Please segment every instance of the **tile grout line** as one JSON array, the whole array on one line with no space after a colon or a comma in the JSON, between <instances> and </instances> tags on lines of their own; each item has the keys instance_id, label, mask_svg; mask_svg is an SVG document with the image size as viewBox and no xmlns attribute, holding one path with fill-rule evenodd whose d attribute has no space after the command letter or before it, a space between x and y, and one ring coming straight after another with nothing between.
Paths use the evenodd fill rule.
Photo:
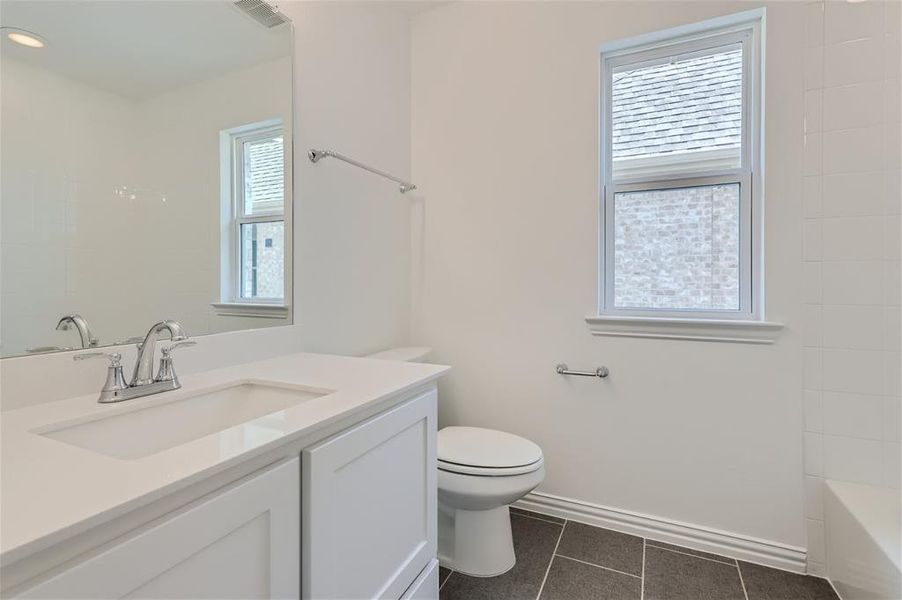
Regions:
<instances>
[{"instance_id":1,"label":"tile grout line","mask_svg":"<svg viewBox=\"0 0 902 600\"><path fill-rule=\"evenodd\" d=\"M722 560L719 560L693 554L669 548L660 547L653 544L648 544L653 548L682 555L709 561L728 566L738 566L738 561L731 559L734 562L726 562Z\"/></svg>"},{"instance_id":2,"label":"tile grout line","mask_svg":"<svg viewBox=\"0 0 902 600\"><path fill-rule=\"evenodd\" d=\"M560 554L555 554L554 556L569 560L597 568L636 578L641 578L641 576L636 575L601 565L574 558L572 557Z\"/></svg>"},{"instance_id":3,"label":"tile grout line","mask_svg":"<svg viewBox=\"0 0 902 600\"><path fill-rule=\"evenodd\" d=\"M749 600L747 591L745 586L744 581L738 559L736 562L736 566L745 600Z\"/></svg>"},{"instance_id":4,"label":"tile grout line","mask_svg":"<svg viewBox=\"0 0 902 600\"><path fill-rule=\"evenodd\" d=\"M538 591L536 598L536 600L539 600L543 591L546 582L554 559L557 554L557 550L561 541L567 523L566 519L563 524L553 551L548 563L546 570Z\"/></svg>"},{"instance_id":5,"label":"tile grout line","mask_svg":"<svg viewBox=\"0 0 902 600\"><path fill-rule=\"evenodd\" d=\"M646 554L647 538L643 538L642 559L642 563L640 589L640 600L644 600L645 578L646 558Z\"/></svg>"}]
</instances>

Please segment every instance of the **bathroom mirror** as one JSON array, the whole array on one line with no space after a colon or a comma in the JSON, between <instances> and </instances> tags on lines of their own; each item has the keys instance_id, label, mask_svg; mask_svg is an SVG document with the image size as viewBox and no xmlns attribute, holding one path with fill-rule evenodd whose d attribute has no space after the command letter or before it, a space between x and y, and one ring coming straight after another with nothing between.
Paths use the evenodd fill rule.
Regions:
<instances>
[{"instance_id":1,"label":"bathroom mirror","mask_svg":"<svg viewBox=\"0 0 902 600\"><path fill-rule=\"evenodd\" d=\"M259 0L141 1L57 1L3 0L0 5L2 63L0 67L0 260L0 355L5 357L130 342L144 335L151 324L165 318L180 320L191 336L243 329L285 325L291 323L291 191L292 25L281 13Z\"/></svg>"}]
</instances>

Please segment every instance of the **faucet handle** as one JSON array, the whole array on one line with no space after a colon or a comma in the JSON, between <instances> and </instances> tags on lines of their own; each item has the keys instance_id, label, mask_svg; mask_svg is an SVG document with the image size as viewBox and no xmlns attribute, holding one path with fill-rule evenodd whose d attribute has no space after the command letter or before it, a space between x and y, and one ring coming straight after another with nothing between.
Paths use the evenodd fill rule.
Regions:
<instances>
[{"instance_id":1,"label":"faucet handle","mask_svg":"<svg viewBox=\"0 0 902 600\"><path fill-rule=\"evenodd\" d=\"M121 361L122 355L119 353L93 352L85 353L74 355L73 360L77 361L100 358L107 358L110 362L110 367L117 367L121 366Z\"/></svg>"},{"instance_id":2,"label":"faucet handle","mask_svg":"<svg viewBox=\"0 0 902 600\"><path fill-rule=\"evenodd\" d=\"M161 351L166 357L174 350L181 347L191 346L195 346L199 342L192 340L186 340L173 343L168 346L161 349Z\"/></svg>"},{"instance_id":3,"label":"faucet handle","mask_svg":"<svg viewBox=\"0 0 902 600\"><path fill-rule=\"evenodd\" d=\"M98 402L103 403L116 402L124 398L119 395L129 387L124 378L121 362L122 357L120 353L92 352L74 355L73 360L79 361L100 358L107 358L110 362L107 372L106 380L101 390Z\"/></svg>"},{"instance_id":4,"label":"faucet handle","mask_svg":"<svg viewBox=\"0 0 902 600\"><path fill-rule=\"evenodd\" d=\"M192 340L187 340L174 343L161 349L162 356L160 360L158 372L154 382L173 381L177 388L180 385L178 381L178 377L174 369L171 354L172 351L181 347L197 345L197 342Z\"/></svg>"}]
</instances>

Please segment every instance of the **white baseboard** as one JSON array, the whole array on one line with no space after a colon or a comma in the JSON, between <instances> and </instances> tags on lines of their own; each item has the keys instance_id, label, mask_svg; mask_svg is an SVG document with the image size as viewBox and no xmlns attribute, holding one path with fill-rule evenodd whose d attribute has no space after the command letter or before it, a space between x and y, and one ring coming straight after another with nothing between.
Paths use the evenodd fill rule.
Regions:
<instances>
[{"instance_id":1,"label":"white baseboard","mask_svg":"<svg viewBox=\"0 0 902 600\"><path fill-rule=\"evenodd\" d=\"M709 552L753 563L798 573L806 573L806 550L802 548L652 516L561 497L541 492L532 492L513 505L519 508L614 530L701 551Z\"/></svg>"},{"instance_id":2,"label":"white baseboard","mask_svg":"<svg viewBox=\"0 0 902 600\"><path fill-rule=\"evenodd\" d=\"M808 560L807 565L807 574L824 578L828 577L827 576L825 566L823 563L814 561Z\"/></svg>"}]
</instances>

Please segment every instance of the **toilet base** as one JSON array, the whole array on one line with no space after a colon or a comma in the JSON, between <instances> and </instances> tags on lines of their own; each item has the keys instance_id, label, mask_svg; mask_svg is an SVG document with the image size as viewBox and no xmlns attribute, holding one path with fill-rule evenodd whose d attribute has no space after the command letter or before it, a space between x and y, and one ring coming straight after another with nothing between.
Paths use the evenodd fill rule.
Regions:
<instances>
[{"instance_id":1,"label":"toilet base","mask_svg":"<svg viewBox=\"0 0 902 600\"><path fill-rule=\"evenodd\" d=\"M471 511L440 506L439 517L439 555L447 567L464 574L479 577L492 577L503 574L513 568L516 562L513 545L509 509L506 505L492 509Z\"/></svg>"}]
</instances>

